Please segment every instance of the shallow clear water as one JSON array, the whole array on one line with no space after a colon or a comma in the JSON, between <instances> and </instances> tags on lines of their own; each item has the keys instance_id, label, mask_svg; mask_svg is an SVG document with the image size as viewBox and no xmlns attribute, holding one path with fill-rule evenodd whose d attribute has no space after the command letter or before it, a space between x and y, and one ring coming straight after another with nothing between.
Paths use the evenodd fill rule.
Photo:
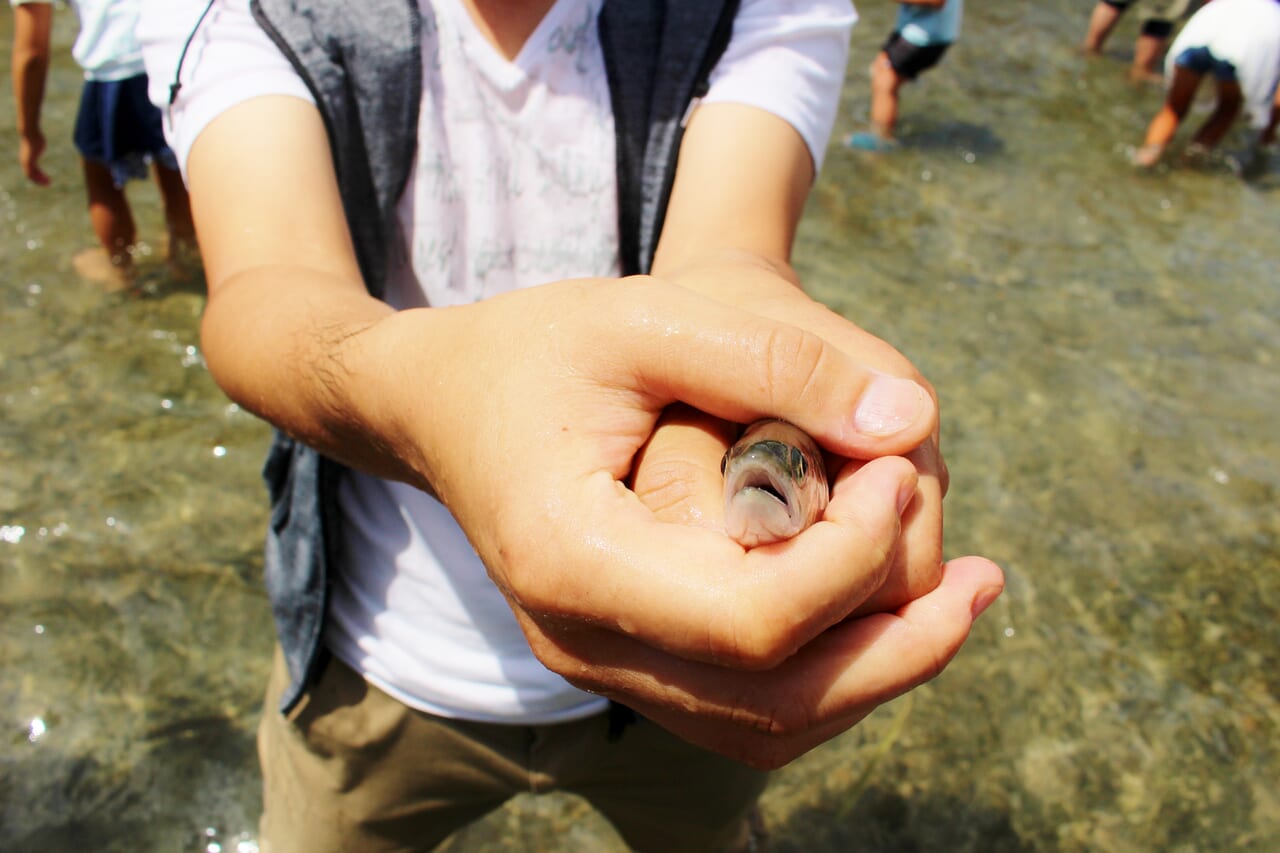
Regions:
<instances>
[{"instance_id":1,"label":"shallow clear water","mask_svg":"<svg viewBox=\"0 0 1280 853\"><path fill-rule=\"evenodd\" d=\"M779 850L1270 850L1280 848L1280 699L1280 527L1275 504L1280 483L1278 247L1280 163L1247 185L1222 164L1135 174L1125 160L1160 98L1122 80L1136 21L1125 21L1105 59L1085 60L1074 53L1090 4L1048 0L1035 4L970 4L963 41L903 97L902 149L882 158L833 147L800 234L796 261L813 293L904 350L940 389L953 485L948 501L948 552L989 554L1005 567L1010 586L945 675L780 772L763 802ZM251 850L259 795L252 737L273 634L260 583L262 425L229 405L206 375L198 346L201 282L172 282L158 261L144 258L140 294L105 294L72 274L68 257L91 241L69 134L79 80L65 55L50 79L47 164L57 183L44 191L24 184L12 158L0 162L0 652L0 850ZM524 798L454 839L452 849L611 849L617 840L577 801ZM839 133L860 129L868 105L865 67L891 25L892 5L863 3ZM130 185L145 239L155 243L161 230L152 186ZM12 140L12 101L4 92L0 128ZM75 23L61 12L57 37L68 48ZM0 42L7 49L11 16L2 12Z\"/></svg>"}]
</instances>

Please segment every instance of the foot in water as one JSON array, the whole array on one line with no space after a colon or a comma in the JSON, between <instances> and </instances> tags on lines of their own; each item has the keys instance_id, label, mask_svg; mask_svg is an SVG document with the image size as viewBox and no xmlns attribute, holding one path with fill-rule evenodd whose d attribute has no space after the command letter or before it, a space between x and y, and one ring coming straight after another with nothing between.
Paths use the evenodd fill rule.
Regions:
<instances>
[{"instance_id":1,"label":"foot in water","mask_svg":"<svg viewBox=\"0 0 1280 853\"><path fill-rule=\"evenodd\" d=\"M894 150L899 145L895 140L887 138L868 132L857 132L848 137L845 141L847 147L857 150L879 153L884 153Z\"/></svg>"},{"instance_id":2,"label":"foot in water","mask_svg":"<svg viewBox=\"0 0 1280 853\"><path fill-rule=\"evenodd\" d=\"M177 282L191 282L202 272L202 262L197 243L193 237L181 237L169 231L165 240L164 251L167 258L167 266L170 277Z\"/></svg>"},{"instance_id":3,"label":"foot in water","mask_svg":"<svg viewBox=\"0 0 1280 853\"><path fill-rule=\"evenodd\" d=\"M105 249L100 247L92 247L78 252L71 258L72 267L81 278L98 285L106 292L111 293L127 290L133 283L135 272L130 258L123 262L114 262Z\"/></svg>"},{"instance_id":4,"label":"foot in water","mask_svg":"<svg viewBox=\"0 0 1280 853\"><path fill-rule=\"evenodd\" d=\"M1163 86L1165 82L1165 78L1163 72L1159 70L1140 69L1135 68L1129 71L1128 78L1131 83L1138 85L1146 85Z\"/></svg>"}]
</instances>

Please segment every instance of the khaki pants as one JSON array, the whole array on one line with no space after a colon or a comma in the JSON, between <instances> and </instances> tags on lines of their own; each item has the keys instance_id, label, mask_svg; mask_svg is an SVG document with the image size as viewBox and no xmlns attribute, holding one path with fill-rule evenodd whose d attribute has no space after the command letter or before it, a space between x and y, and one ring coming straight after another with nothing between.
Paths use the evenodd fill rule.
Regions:
<instances>
[{"instance_id":1,"label":"khaki pants","mask_svg":"<svg viewBox=\"0 0 1280 853\"><path fill-rule=\"evenodd\" d=\"M258 739L264 778L264 812L260 829L264 853L431 850L458 829L488 813L518 793L560 790L581 795L605 816L634 849L708 851L731 848L745 841L746 818L766 783L767 774L693 747L644 719L626 729L620 740L608 742L606 714L562 724L528 726L486 724L435 717L409 708L377 689L334 657L288 717L279 714L279 701L288 679L282 655L277 650Z\"/></svg>"}]
</instances>

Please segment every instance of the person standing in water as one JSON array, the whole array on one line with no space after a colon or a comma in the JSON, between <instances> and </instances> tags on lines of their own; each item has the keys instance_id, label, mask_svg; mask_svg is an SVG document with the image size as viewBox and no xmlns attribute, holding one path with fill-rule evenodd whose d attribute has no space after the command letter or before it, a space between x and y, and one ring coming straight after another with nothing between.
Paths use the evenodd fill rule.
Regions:
<instances>
[{"instance_id":1,"label":"person standing in water","mask_svg":"<svg viewBox=\"0 0 1280 853\"><path fill-rule=\"evenodd\" d=\"M1166 66L1167 92L1165 102L1149 125L1142 145L1134 152L1133 163L1147 169L1160 162L1186 114L1205 75L1213 75L1216 91L1213 110L1194 135L1186 153L1194 156L1218 145L1244 110L1249 114L1251 128L1258 133L1254 143L1255 153L1274 140L1277 121L1276 93L1280 77L1280 3L1275 0L1213 0L1193 15L1171 47Z\"/></svg>"},{"instance_id":2,"label":"person standing in water","mask_svg":"<svg viewBox=\"0 0 1280 853\"><path fill-rule=\"evenodd\" d=\"M111 287L126 287L134 275L133 252L137 237L136 225L124 189L129 178L145 178L150 163L161 195L168 232L170 264L195 251L195 234L188 197L174 155L164 140L160 111L147 98L148 85L141 49L135 35L139 11L138 0L70 0L81 26L71 53L84 72L85 79L73 139L81 156L91 223L102 249L83 250L72 260L78 274ZM49 0L11 0L15 12L12 58L12 76L19 138L18 155L25 176L37 186L49 186L51 179L39 162L47 146L41 122L51 45L53 5Z\"/></svg>"},{"instance_id":3,"label":"person standing in water","mask_svg":"<svg viewBox=\"0 0 1280 853\"><path fill-rule=\"evenodd\" d=\"M209 289L201 340L210 372L229 395L279 429L264 472L273 501L263 567L280 641L260 726L264 851L426 850L518 793L569 790L589 800L636 850L746 850L765 775L940 671L1004 581L985 559L941 560L943 489L935 398L905 357L803 294L790 261L792 239L836 116L854 12L848 1L436 0L148 0L140 29L153 90L191 190ZM835 455L867 462L839 467L823 518L781 547L746 549L723 531L725 427L766 416L793 422Z\"/></svg>"},{"instance_id":4,"label":"person standing in water","mask_svg":"<svg viewBox=\"0 0 1280 853\"><path fill-rule=\"evenodd\" d=\"M963 11L963 0L901 0L895 29L871 65L872 100L870 110L870 131L854 133L845 142L853 149L879 152L892 149L896 144L895 131L899 110L899 90L904 83L915 80L919 74L937 64L959 36Z\"/></svg>"},{"instance_id":5,"label":"person standing in water","mask_svg":"<svg viewBox=\"0 0 1280 853\"><path fill-rule=\"evenodd\" d=\"M1177 21L1187 15L1199 4L1199 0L1151 0L1140 4L1142 23L1134 45L1134 54L1129 73L1131 80L1157 82L1161 80L1161 62ZM1133 4L1133 0L1099 0L1091 14L1088 29L1082 45L1083 52L1096 55L1101 53L1106 41L1124 14Z\"/></svg>"}]
</instances>

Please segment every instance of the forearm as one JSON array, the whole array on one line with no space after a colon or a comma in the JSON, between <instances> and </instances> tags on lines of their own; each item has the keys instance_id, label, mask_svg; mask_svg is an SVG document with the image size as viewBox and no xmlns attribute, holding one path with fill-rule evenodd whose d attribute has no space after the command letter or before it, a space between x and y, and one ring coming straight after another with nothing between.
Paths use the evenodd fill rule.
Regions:
<instances>
[{"instance_id":1,"label":"forearm","mask_svg":"<svg viewBox=\"0 0 1280 853\"><path fill-rule=\"evenodd\" d=\"M326 273L303 269L249 268L222 283L210 299L202 324L202 340L210 372L229 397L246 409L327 456L368 473L428 488L423 460L399 427L407 400L399 399L407 383L398 377L403 361L386 355L395 345L387 343L401 325L390 307Z\"/></svg>"},{"instance_id":2,"label":"forearm","mask_svg":"<svg viewBox=\"0 0 1280 853\"><path fill-rule=\"evenodd\" d=\"M15 101L18 134L23 137L39 134L42 107L49 63L52 7L43 3L15 7L14 35L11 61L12 89Z\"/></svg>"},{"instance_id":3,"label":"forearm","mask_svg":"<svg viewBox=\"0 0 1280 853\"><path fill-rule=\"evenodd\" d=\"M12 59L13 92L16 106L17 129L20 136L25 137L40 131L40 122L48 65L48 57L36 54L15 52Z\"/></svg>"},{"instance_id":4,"label":"forearm","mask_svg":"<svg viewBox=\"0 0 1280 853\"><path fill-rule=\"evenodd\" d=\"M187 176L206 275L208 299L201 329L205 358L215 380L236 403L327 456L369 473L427 488L430 483L418 441L406 438L406 429L431 363L423 352L433 336L427 331L395 341L406 326L428 324L432 311L397 312L368 293L352 248L321 119L312 105L291 97L261 97L236 105L209 124L196 141L187 160ZM417 367L413 383L402 375Z\"/></svg>"}]
</instances>

